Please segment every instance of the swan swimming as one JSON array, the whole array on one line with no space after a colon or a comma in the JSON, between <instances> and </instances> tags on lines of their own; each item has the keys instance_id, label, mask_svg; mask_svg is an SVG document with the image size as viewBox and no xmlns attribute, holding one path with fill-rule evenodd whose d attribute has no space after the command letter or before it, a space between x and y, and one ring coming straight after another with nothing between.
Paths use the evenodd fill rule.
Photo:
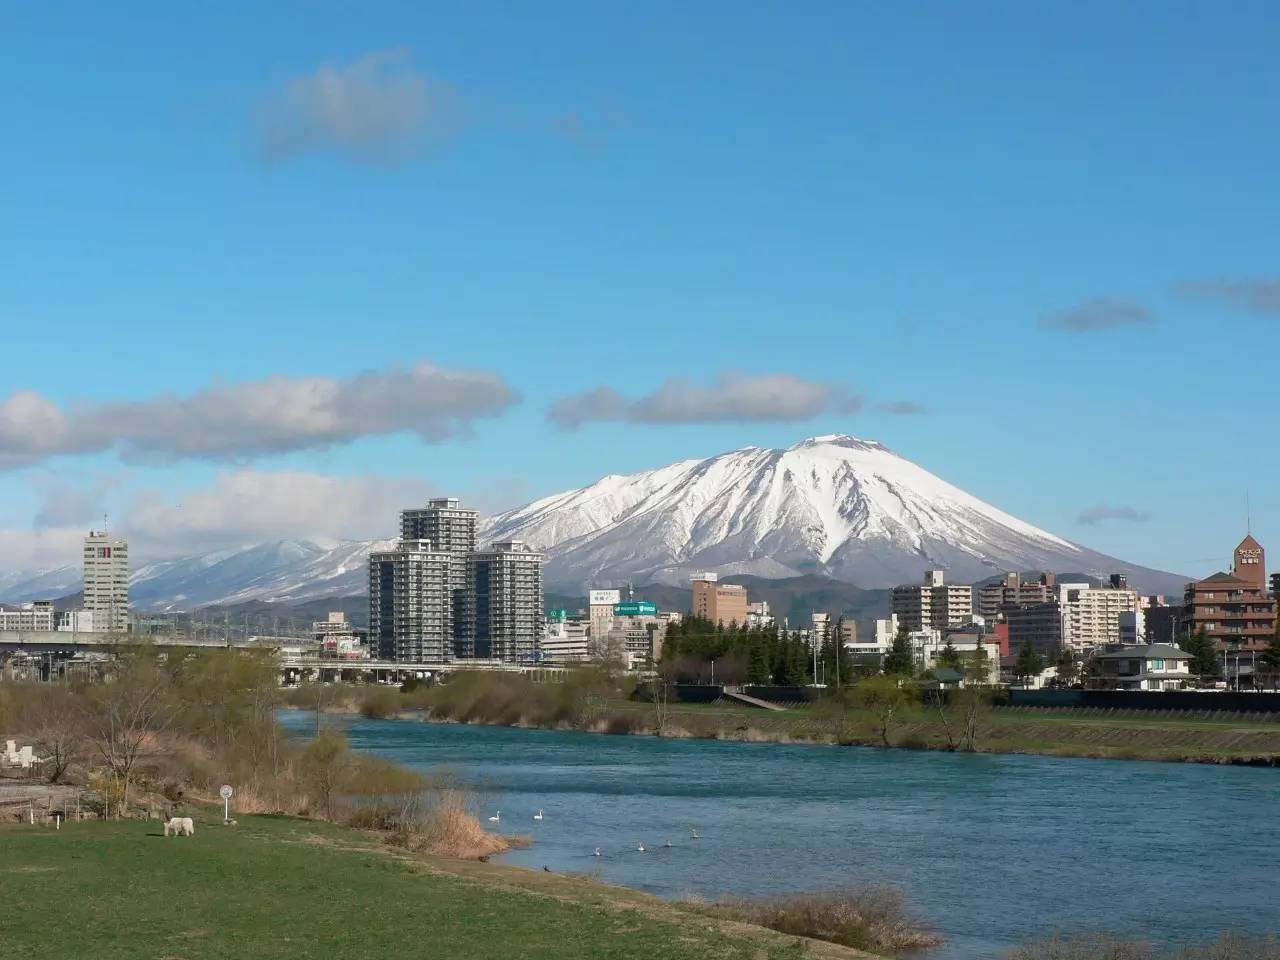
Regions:
<instances>
[{"instance_id":1,"label":"swan swimming","mask_svg":"<svg viewBox=\"0 0 1280 960\"><path fill-rule=\"evenodd\" d=\"M599 847L595 847L593 852L593 856L598 857L602 856L601 850Z\"/></svg>"},{"instance_id":2,"label":"swan swimming","mask_svg":"<svg viewBox=\"0 0 1280 960\"><path fill-rule=\"evenodd\" d=\"M642 841L637 848L637 852L646 852L646 849Z\"/></svg>"},{"instance_id":3,"label":"swan swimming","mask_svg":"<svg viewBox=\"0 0 1280 960\"><path fill-rule=\"evenodd\" d=\"M500 822L500 811L496 811L494 815L489 817L488 820L495 823Z\"/></svg>"},{"instance_id":4,"label":"swan swimming","mask_svg":"<svg viewBox=\"0 0 1280 960\"><path fill-rule=\"evenodd\" d=\"M543 813L540 808L532 818L536 821L542 821L544 818Z\"/></svg>"},{"instance_id":5,"label":"swan swimming","mask_svg":"<svg viewBox=\"0 0 1280 960\"><path fill-rule=\"evenodd\" d=\"M700 839L699 832L695 829L691 829L690 833L692 839Z\"/></svg>"}]
</instances>

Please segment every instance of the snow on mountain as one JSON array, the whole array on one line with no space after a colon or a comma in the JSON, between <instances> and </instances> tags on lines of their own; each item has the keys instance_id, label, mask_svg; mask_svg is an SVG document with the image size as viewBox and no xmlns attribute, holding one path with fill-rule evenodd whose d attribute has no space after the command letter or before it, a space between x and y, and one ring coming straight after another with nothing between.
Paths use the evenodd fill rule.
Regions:
<instances>
[{"instance_id":1,"label":"snow on mountain","mask_svg":"<svg viewBox=\"0 0 1280 960\"><path fill-rule=\"evenodd\" d=\"M134 570L130 579L130 603L137 608L155 611L189 610L209 604L231 604L249 600L293 602L325 597L357 595L367 592L367 553L389 546L393 541L332 541L282 540L147 564ZM10 602L65 596L81 589L81 570L79 565L25 577L13 573L0 582L0 596Z\"/></svg>"},{"instance_id":2,"label":"snow on mountain","mask_svg":"<svg viewBox=\"0 0 1280 960\"><path fill-rule=\"evenodd\" d=\"M702 460L688 460L628 476L609 475L587 487L550 496L482 522L481 542L519 538L548 553L547 585L554 590L580 591L590 584L657 583L684 585L692 573L747 574L774 579L817 573L871 589L918 581L927 569L943 568L952 582L971 583L1006 571L1042 570L1098 576L1125 572L1133 585L1147 592L1180 593L1186 578L1135 566L1090 550L1009 515L950 484L875 442L838 435L811 438L784 450L748 447ZM339 595L359 595L367 590L367 555L392 541L281 540L148 564L133 571L130 601L139 608L165 611L253 600L292 602ZM11 602L68 595L81 588L79 564L54 570L0 574L0 598Z\"/></svg>"},{"instance_id":3,"label":"snow on mountain","mask_svg":"<svg viewBox=\"0 0 1280 960\"><path fill-rule=\"evenodd\" d=\"M817 573L869 588L918 581L926 569L943 568L954 582L972 582L1009 570L1045 570L1102 575L1124 571L1138 587L1155 590L1178 590L1184 579L1135 566L1089 550L998 510L873 441L837 435L811 438L784 450L748 447L702 460L690 460L630 476L609 476L588 487L552 496L494 517L484 526L485 539L521 539L548 553L547 581L555 587L580 589L590 583L682 583L699 571L778 578Z\"/></svg>"}]
</instances>

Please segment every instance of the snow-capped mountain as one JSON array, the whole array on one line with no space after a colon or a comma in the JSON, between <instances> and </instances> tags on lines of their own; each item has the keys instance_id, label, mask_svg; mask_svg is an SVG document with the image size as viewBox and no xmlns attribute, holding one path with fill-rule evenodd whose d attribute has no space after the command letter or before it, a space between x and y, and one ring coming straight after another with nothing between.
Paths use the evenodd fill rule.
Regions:
<instances>
[{"instance_id":1,"label":"snow-capped mountain","mask_svg":"<svg viewBox=\"0 0 1280 960\"><path fill-rule=\"evenodd\" d=\"M953 582L973 582L1007 571L1045 570L1102 576L1123 571L1138 588L1161 591L1180 590L1185 578L1149 570L1094 552L1014 517L970 495L875 442L837 435L811 438L784 450L748 447L702 460L689 460L629 476L609 476L588 487L548 497L495 517L484 526L487 540L520 539L548 553L547 580L550 585L579 589L589 583L683 583L697 571L779 578L815 572L870 588L918 581L927 569L943 568Z\"/></svg>"},{"instance_id":2,"label":"snow-capped mountain","mask_svg":"<svg viewBox=\"0 0 1280 960\"><path fill-rule=\"evenodd\" d=\"M843 435L808 439L784 450L748 447L702 460L688 460L628 476L608 476L587 487L547 497L482 522L481 542L518 538L548 553L547 587L576 593L591 585L663 583L683 586L692 573L747 574L774 579L817 573L872 589L918 581L927 569L943 568L952 582L969 583L1008 571L1042 570L1102 576L1115 572L1128 574L1131 584L1147 592L1180 593L1186 578L1139 567L1085 548L996 509L876 443ZM368 553L392 541L283 540L152 563L136 569L131 578L131 604L149 610L180 610L252 600L291 602L366 592ZM67 595L81 589L79 564L48 571L0 574L0 598L11 602ZM388 525L393 527L395 505L389 505Z\"/></svg>"},{"instance_id":3,"label":"snow-capped mountain","mask_svg":"<svg viewBox=\"0 0 1280 960\"><path fill-rule=\"evenodd\" d=\"M389 547L394 541L334 541L282 540L151 563L133 570L130 580L130 605L153 611L189 610L211 604L232 604L249 600L286 603L326 597L358 595L367 592L368 575L367 558L369 551ZM79 565L25 576L12 574L0 582L0 596L10 602L65 596L80 590L82 573Z\"/></svg>"}]
</instances>

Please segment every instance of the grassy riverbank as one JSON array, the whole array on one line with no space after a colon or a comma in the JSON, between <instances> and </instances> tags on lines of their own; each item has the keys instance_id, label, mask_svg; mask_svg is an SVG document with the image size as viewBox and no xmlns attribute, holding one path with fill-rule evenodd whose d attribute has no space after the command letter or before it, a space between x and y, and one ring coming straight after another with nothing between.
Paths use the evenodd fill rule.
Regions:
<instances>
[{"instance_id":1,"label":"grassy riverbank","mask_svg":"<svg viewBox=\"0 0 1280 960\"><path fill-rule=\"evenodd\" d=\"M296 957L467 958L670 958L674 960L819 958L865 960L870 954L779 933L593 881L503 866L406 854L361 831L292 817L246 816L233 828L199 817L194 838L164 839L159 823L133 820L68 824L61 830L15 826L0 827L0 900L10 906L0 914L0 941L10 956L41 960L83 955L107 958L195 958L251 957L273 960Z\"/></svg>"},{"instance_id":2,"label":"grassy riverbank","mask_svg":"<svg viewBox=\"0 0 1280 960\"><path fill-rule=\"evenodd\" d=\"M1280 723L1233 719L1213 720L1132 714L1112 717L1068 712L1029 712L997 708L982 715L976 740L977 751L1096 758L1222 763L1280 763ZM850 709L838 717L816 705L776 712L726 705L671 704L668 724L680 735L788 741L839 742L881 746L877 716L866 710ZM897 747L920 749L948 749L947 731L936 710L914 708L901 712L890 729L890 742ZM653 713L653 706L620 700L613 707L640 720Z\"/></svg>"},{"instance_id":3,"label":"grassy riverbank","mask_svg":"<svg viewBox=\"0 0 1280 960\"><path fill-rule=\"evenodd\" d=\"M626 734L784 742L811 742L882 746L881 716L852 700L830 700L775 712L727 702L710 704L668 703L663 709L628 698L627 691L604 676L577 679L573 684L537 684L518 678L479 674L459 677L444 686L401 693L392 689L328 688L328 708L362 712L368 717L424 716L434 720ZM1280 720L1238 716L1212 717L1134 712L1102 715L1091 711L1039 711L1000 707L980 709L976 714L973 744L978 752L1186 762L1280 765ZM964 742L960 735L966 719L960 709L941 710L916 703L896 710L886 732L889 746L912 749L952 749ZM312 693L302 689L293 700L303 706Z\"/></svg>"}]
</instances>

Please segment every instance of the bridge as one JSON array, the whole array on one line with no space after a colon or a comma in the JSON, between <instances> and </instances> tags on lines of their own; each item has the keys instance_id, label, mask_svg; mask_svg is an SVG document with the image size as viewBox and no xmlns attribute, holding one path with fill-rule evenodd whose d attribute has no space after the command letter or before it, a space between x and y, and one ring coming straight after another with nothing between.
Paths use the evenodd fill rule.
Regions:
<instances>
[{"instance_id":1,"label":"bridge","mask_svg":"<svg viewBox=\"0 0 1280 960\"><path fill-rule=\"evenodd\" d=\"M529 675L536 679L557 679L566 668L533 662L517 663L485 659L409 662L378 660L343 660L296 651L305 641L297 638L263 637L245 639L200 638L177 635L139 636L92 632L34 631L0 631L0 661L7 655L20 655L43 662L37 671L42 679L52 679L60 673L66 676L68 667L83 667L86 661L100 662L123 650L140 647L168 650L191 649L237 649L269 652L278 658L281 683L288 685L307 682L368 682L401 683L410 679L431 679L466 670Z\"/></svg>"},{"instance_id":2,"label":"bridge","mask_svg":"<svg viewBox=\"0 0 1280 960\"><path fill-rule=\"evenodd\" d=\"M183 635L140 635L85 631L56 631L0 630L0 652L26 652L36 654L71 654L91 652L107 652L136 646L218 648L274 649L282 643L287 642L285 638L266 638L233 640L213 637L191 637ZM296 639L292 643L303 642Z\"/></svg>"}]
</instances>

